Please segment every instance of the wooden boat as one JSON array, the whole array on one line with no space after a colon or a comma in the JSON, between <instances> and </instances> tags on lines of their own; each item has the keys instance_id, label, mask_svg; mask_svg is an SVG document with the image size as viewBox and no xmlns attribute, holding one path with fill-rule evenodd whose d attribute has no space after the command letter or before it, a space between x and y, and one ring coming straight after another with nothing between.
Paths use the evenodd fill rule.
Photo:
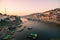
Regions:
<instances>
[{"instance_id":1,"label":"wooden boat","mask_svg":"<svg viewBox=\"0 0 60 40\"><path fill-rule=\"evenodd\" d=\"M31 30L32 28L33 27L28 27L28 30Z\"/></svg>"}]
</instances>

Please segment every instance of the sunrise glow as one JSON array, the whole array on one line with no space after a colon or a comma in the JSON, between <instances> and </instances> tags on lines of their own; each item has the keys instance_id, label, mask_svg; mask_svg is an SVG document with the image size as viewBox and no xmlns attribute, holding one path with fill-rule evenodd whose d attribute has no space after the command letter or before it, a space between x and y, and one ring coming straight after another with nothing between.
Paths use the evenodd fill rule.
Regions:
<instances>
[{"instance_id":1,"label":"sunrise glow","mask_svg":"<svg viewBox=\"0 0 60 40\"><path fill-rule=\"evenodd\" d=\"M5 8L7 12L6 13L6 14L13 15L20 15L21 16L31 14L37 12L42 12L56 8L60 8L60 0L0 0L0 12L4 14L5 14Z\"/></svg>"}]
</instances>

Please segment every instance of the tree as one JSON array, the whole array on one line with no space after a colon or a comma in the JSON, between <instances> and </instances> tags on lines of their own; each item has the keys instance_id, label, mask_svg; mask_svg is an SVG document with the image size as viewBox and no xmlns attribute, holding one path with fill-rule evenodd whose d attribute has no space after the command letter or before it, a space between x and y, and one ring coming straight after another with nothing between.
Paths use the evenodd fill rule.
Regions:
<instances>
[{"instance_id":1,"label":"tree","mask_svg":"<svg viewBox=\"0 0 60 40\"><path fill-rule=\"evenodd\" d=\"M0 13L1 16L3 14L1 13Z\"/></svg>"},{"instance_id":2,"label":"tree","mask_svg":"<svg viewBox=\"0 0 60 40\"><path fill-rule=\"evenodd\" d=\"M7 14L4 14L4 16L7 16Z\"/></svg>"}]
</instances>

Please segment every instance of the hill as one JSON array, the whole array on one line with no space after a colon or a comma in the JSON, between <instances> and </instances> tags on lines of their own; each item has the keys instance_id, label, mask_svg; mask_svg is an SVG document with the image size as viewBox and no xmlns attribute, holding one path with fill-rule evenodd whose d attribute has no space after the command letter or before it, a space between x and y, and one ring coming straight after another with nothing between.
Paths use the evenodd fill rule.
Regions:
<instances>
[{"instance_id":1,"label":"hill","mask_svg":"<svg viewBox=\"0 0 60 40\"><path fill-rule=\"evenodd\" d=\"M41 13L34 13L29 15L23 16L26 18L28 18L34 20L34 19L46 22L52 22L60 24L60 8L56 8L56 9L49 10Z\"/></svg>"}]
</instances>

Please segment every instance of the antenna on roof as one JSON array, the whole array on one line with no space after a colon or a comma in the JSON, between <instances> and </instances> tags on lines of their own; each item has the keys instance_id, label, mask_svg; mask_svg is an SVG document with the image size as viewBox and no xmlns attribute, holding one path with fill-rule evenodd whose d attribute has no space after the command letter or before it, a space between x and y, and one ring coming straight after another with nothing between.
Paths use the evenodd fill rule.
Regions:
<instances>
[{"instance_id":1,"label":"antenna on roof","mask_svg":"<svg viewBox=\"0 0 60 40\"><path fill-rule=\"evenodd\" d=\"M7 12L5 7L5 9L5 15Z\"/></svg>"}]
</instances>

